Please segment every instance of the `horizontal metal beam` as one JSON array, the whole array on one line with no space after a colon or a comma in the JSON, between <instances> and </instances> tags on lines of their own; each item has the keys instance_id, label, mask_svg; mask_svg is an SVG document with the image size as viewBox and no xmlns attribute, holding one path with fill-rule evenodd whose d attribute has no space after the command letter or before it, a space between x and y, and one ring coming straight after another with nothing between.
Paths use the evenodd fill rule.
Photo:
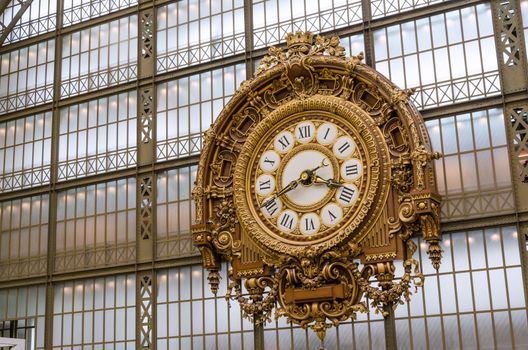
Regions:
<instances>
[{"instance_id":1,"label":"horizontal metal beam","mask_svg":"<svg viewBox=\"0 0 528 350\"><path fill-rule=\"evenodd\" d=\"M118 266L96 267L89 267L83 270L67 272L57 272L50 276L41 276L2 281L0 281L0 289L26 286L31 285L69 281L79 279L101 277L118 274L133 273L137 271L154 269L156 270L193 264L197 264L201 262L201 257L198 255L194 256L188 256L158 259L154 261L143 264L138 264L132 262ZM528 212L524 213L501 215L468 220L459 220L455 222L443 223L441 226L442 232L447 233L480 229L488 227L522 224L528 223Z\"/></svg>"},{"instance_id":2,"label":"horizontal metal beam","mask_svg":"<svg viewBox=\"0 0 528 350\"><path fill-rule=\"evenodd\" d=\"M97 17L85 21L61 28L57 31L54 31L38 35L25 39L0 47L0 54L48 40L52 39L56 37L56 32L60 32L60 35L65 35L69 34L104 23L129 16L137 13L138 9L137 6L132 6L127 8Z\"/></svg>"},{"instance_id":3,"label":"horizontal metal beam","mask_svg":"<svg viewBox=\"0 0 528 350\"><path fill-rule=\"evenodd\" d=\"M160 162L150 165L132 167L127 169L92 175L58 182L53 186L50 184L12 191L0 193L0 202L3 201L27 197L48 193L52 191L62 191L82 186L87 186L128 177L138 176L139 175L154 172L158 173L167 170L181 167L194 165L198 163L199 159L199 155L194 155Z\"/></svg>"},{"instance_id":4,"label":"horizontal metal beam","mask_svg":"<svg viewBox=\"0 0 528 350\"><path fill-rule=\"evenodd\" d=\"M243 54L224 59L203 63L203 64L192 66L173 71L160 74L154 78L131 82L86 93L62 99L58 102L58 106L61 108L128 91L141 86L151 85L153 80L156 84L178 79L227 66L239 63L243 63ZM458 102L444 106L429 108L420 111L424 118L433 118L465 112L481 108L489 108L502 106L503 102L509 103L528 99L528 91L521 91L508 94L482 98L463 102ZM52 110L53 102L48 103L0 115L0 122L4 122L10 120L45 112Z\"/></svg>"},{"instance_id":5,"label":"horizontal metal beam","mask_svg":"<svg viewBox=\"0 0 528 350\"><path fill-rule=\"evenodd\" d=\"M482 3L487 3L490 1L482 0L458 0L456 1L446 1L437 3L407 11L393 14L378 18L372 19L369 25L370 29L378 29L397 24L432 16L443 13Z\"/></svg>"},{"instance_id":6,"label":"horizontal metal beam","mask_svg":"<svg viewBox=\"0 0 528 350\"><path fill-rule=\"evenodd\" d=\"M424 119L431 119L458 114L466 113L477 110L502 107L504 103L511 103L524 101L528 100L528 92L523 91L513 93L482 98L461 102L457 102L449 104L448 105L420 110L420 112Z\"/></svg>"},{"instance_id":7,"label":"horizontal metal beam","mask_svg":"<svg viewBox=\"0 0 528 350\"><path fill-rule=\"evenodd\" d=\"M504 214L500 215L464 220L459 220L445 223L441 223L441 231L445 233L460 231L464 231L484 228L488 227L510 225L514 225L518 223L528 223L528 212L524 212L520 213Z\"/></svg>"},{"instance_id":8,"label":"horizontal metal beam","mask_svg":"<svg viewBox=\"0 0 528 350\"><path fill-rule=\"evenodd\" d=\"M142 79L109 87L70 97L66 97L56 102L59 108L90 101L101 98L135 89L139 87L151 85L153 83L161 83L197 74L243 62L244 54L240 54L223 59L208 62L183 68L178 70L162 73L153 78ZM52 110L53 105L52 101L44 104L10 112L0 115L0 122L2 122Z\"/></svg>"},{"instance_id":9,"label":"horizontal metal beam","mask_svg":"<svg viewBox=\"0 0 528 350\"><path fill-rule=\"evenodd\" d=\"M328 34L332 33L342 36L361 33L364 26L375 29L405 22L410 20L417 19L438 14L444 12L462 8L471 5L488 2L483 0L464 0L462 1L448 1L395 14L375 19L367 23L354 24L352 26L332 31L324 32L321 34ZM59 32L63 35L91 27L95 25L128 16L138 12L138 6L134 6L91 19L82 22L71 26L60 28ZM0 54L9 51L43 41L51 39L56 36L54 32L50 32L36 36L0 47ZM154 2L156 7L175 2L174 0L159 0ZM140 4L139 8L151 6L149 2ZM261 50L246 50L249 52L257 53ZM258 57L252 55L250 57ZM267 49L262 50L267 51Z\"/></svg>"},{"instance_id":10,"label":"horizontal metal beam","mask_svg":"<svg viewBox=\"0 0 528 350\"><path fill-rule=\"evenodd\" d=\"M89 267L82 270L66 272L58 272L51 275L45 275L33 277L26 277L18 279L6 280L0 281L0 289L11 288L50 283L56 283L81 279L102 277L123 274L134 273L138 271L142 271L155 269L155 270L186 266L193 264L199 264L202 260L200 255L197 252L196 255L177 257L166 259L161 259L150 262L139 264L133 261L129 263L117 266L93 267Z\"/></svg>"},{"instance_id":11,"label":"horizontal metal beam","mask_svg":"<svg viewBox=\"0 0 528 350\"><path fill-rule=\"evenodd\" d=\"M29 107L15 111L10 112L0 115L0 122L5 122L14 119L16 119L28 116L46 112L51 111L53 105L52 101L47 103L42 104L35 106Z\"/></svg>"}]
</instances>

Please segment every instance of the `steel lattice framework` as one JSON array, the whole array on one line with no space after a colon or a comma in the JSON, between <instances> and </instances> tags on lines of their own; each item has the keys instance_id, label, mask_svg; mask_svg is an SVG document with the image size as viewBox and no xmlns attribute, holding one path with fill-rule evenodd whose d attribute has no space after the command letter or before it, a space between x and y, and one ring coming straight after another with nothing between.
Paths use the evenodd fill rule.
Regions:
<instances>
[{"instance_id":1,"label":"steel lattice framework","mask_svg":"<svg viewBox=\"0 0 528 350\"><path fill-rule=\"evenodd\" d=\"M92 9L81 6L65 11L64 1L57 1L56 13L23 26L19 22L34 1L0 0L0 17L9 8L14 9L8 21L0 21L0 56L54 39L52 83L30 97L14 93L12 109L6 101L0 101L0 124L40 114L51 113L50 154L49 166L38 169L40 175L15 174L7 184L1 179L0 203L20 200L34 196L45 196L48 203L46 249L42 259L17 262L0 268L6 270L0 282L0 290L41 284L46 287L39 293L45 293L45 349L53 348L53 322L54 286L80 279L104 277L120 273L134 276L136 312L136 349L156 349L157 275L163 275L166 268L200 262L198 251L192 248L190 231L181 235L177 243L167 241L157 242L158 180L170 173L171 169L195 166L199 157L191 148L199 149L201 136L178 141L188 156L168 158L162 162L157 160L157 108L160 86L179 79L184 80L200 73L239 64L245 68L246 75L242 80L253 76L255 66L265 55L269 45L278 34L267 32L267 27L252 35L236 35L220 47L213 42L208 46L218 49L191 61L181 61L157 57L157 9L172 4L173 0L152 0L128 1L122 6L98 8L98 15L91 17ZM507 140L506 148L512 177L511 206L501 213L497 206L483 207L470 219L465 214L442 224L443 233L508 225L517 227L524 281L528 280L528 265L526 246L528 231L528 163L526 159L528 127L528 74L524 30L528 24L522 22L520 0L486 1L480 0L450 1L418 1L420 6L412 7L410 1L374 0L360 0L355 14L327 25L328 15L324 10L318 18L305 13L303 25L318 20L322 34L343 36L360 35L364 40L365 62L370 65L377 63L374 33L379 30L485 3L490 3L495 51L486 53L495 57L498 63L497 76L483 74L479 79L455 82L470 92L463 102L432 106L420 112L426 121L449 115L461 115L494 108L503 108ZM104 184L106 192L111 185L106 184L124 178L133 179L135 204L126 207L135 213L134 240L130 239L125 246L115 246L82 257L83 263L75 262L75 256L61 264L75 267L69 270L57 268L57 258L62 256L56 251L59 216L57 209L61 194L83 186L88 187ZM133 132L137 138L137 145L123 153L108 154L85 164L94 168L103 163L113 171L85 171L88 176L72 176L62 173L59 145L61 110L99 99L130 92L136 93L137 126ZM61 72L64 38L94 27L125 19L133 15L137 20L136 53L122 65L86 77L86 81L74 88L83 93L71 93L73 84L65 84ZM388 349L396 347L396 329L394 317L385 320L385 344ZM253 1L243 0L244 33L253 33ZM292 20L275 24L278 33L301 25ZM264 337L260 330L254 334L255 348L264 349ZM464 207L476 206L467 200L454 198ZM43 178L42 184L30 185L32 176ZM426 100L432 89L419 91L420 98ZM84 265L86 261L98 261L105 261L97 266ZM433 93L441 95L444 87L440 84ZM523 283L525 300L528 295L528 283ZM206 45L202 43L193 48L200 52ZM489 197L502 195L494 188ZM277 46L286 47L283 40ZM169 68L159 70L160 64ZM128 161L122 157L133 157Z\"/></svg>"}]
</instances>

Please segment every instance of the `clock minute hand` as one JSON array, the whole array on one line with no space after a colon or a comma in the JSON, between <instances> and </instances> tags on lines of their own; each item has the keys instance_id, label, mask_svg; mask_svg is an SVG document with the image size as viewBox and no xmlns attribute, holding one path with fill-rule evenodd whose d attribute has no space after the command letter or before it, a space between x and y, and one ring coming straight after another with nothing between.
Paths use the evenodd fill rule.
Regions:
<instances>
[{"instance_id":1,"label":"clock minute hand","mask_svg":"<svg viewBox=\"0 0 528 350\"><path fill-rule=\"evenodd\" d=\"M342 187L343 185L343 183L334 179L324 179L317 175L316 175L314 183L319 184L326 184L327 187L332 188Z\"/></svg>"},{"instance_id":2,"label":"clock minute hand","mask_svg":"<svg viewBox=\"0 0 528 350\"><path fill-rule=\"evenodd\" d=\"M285 187L278 192L273 195L272 197L265 201L261 204L260 208L264 207L270 203L275 199L296 188L301 180L302 179L297 179L299 180L294 180L292 181Z\"/></svg>"}]
</instances>

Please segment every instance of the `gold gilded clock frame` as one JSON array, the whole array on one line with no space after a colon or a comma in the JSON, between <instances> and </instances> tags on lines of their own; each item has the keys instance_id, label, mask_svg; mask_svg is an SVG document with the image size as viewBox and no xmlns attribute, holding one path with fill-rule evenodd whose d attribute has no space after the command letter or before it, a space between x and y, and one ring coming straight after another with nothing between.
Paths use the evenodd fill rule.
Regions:
<instances>
[{"instance_id":1,"label":"gold gilded clock frame","mask_svg":"<svg viewBox=\"0 0 528 350\"><path fill-rule=\"evenodd\" d=\"M438 270L441 257L439 219L440 197L437 192L432 160L441 156L432 152L423 120L410 101L413 90L401 90L376 71L362 63L362 54L346 58L338 37L314 36L307 31L287 34L287 51L272 47L263 59L253 78L243 83L205 135L193 194L196 216L192 229L194 245L200 250L204 267L209 270L208 280L215 295L219 287L219 271L222 259L229 260L229 286L226 297L235 299L240 303L243 314L257 324L270 320L272 310L277 306L275 317L284 316L305 328L310 326L323 340L327 328L370 309L363 298L367 297L375 310L387 315L387 309L409 300L412 285L421 286L423 281L418 262L412 257L417 248L411 238L419 236L429 245L427 251L434 267ZM275 129L276 124L298 122L309 113L319 112L334 116L337 122L348 123L358 139L364 168L360 198L351 218L325 236L304 237L276 234L263 225L255 208L252 169L269 131ZM396 281L394 260L403 260L403 275ZM244 295L242 285L246 288L249 296Z\"/></svg>"},{"instance_id":2,"label":"gold gilded clock frame","mask_svg":"<svg viewBox=\"0 0 528 350\"><path fill-rule=\"evenodd\" d=\"M291 101L273 111L252 130L242 148L237 161L233 179L234 197L234 204L237 209L238 218L246 232L252 232L251 236L260 248L274 254L286 254L301 257L306 248L306 243L310 244L312 249L323 251L330 249L344 242L357 243L361 241L378 218L383 208L372 203L386 200L389 190L389 169L386 165L389 161L389 152L384 143L383 136L376 128L374 122L368 118L360 108L334 96L315 95L309 98ZM369 169L363 177L364 182L360 200L350 211L354 210L352 219L337 225L330 234L322 232L313 236L306 236L280 233L264 228L257 218L262 214L255 210L253 180L254 171L247 171L247 169L256 167L263 144L269 142L269 137L274 135L275 129L284 130L299 122L307 112L319 117L322 113L334 118L333 123L353 133L359 144L358 149L366 151L363 156ZM317 150L319 145L308 143L300 147ZM284 156L283 163L292 155L291 151ZM327 200L333 195L331 190L328 194L323 200ZM294 205L289 205L294 209L301 210ZM276 182L280 183L280 175ZM330 162L336 162L331 157ZM284 196L282 201L288 200ZM280 174L280 168L276 172ZM338 168L334 163L333 167Z\"/></svg>"}]
</instances>

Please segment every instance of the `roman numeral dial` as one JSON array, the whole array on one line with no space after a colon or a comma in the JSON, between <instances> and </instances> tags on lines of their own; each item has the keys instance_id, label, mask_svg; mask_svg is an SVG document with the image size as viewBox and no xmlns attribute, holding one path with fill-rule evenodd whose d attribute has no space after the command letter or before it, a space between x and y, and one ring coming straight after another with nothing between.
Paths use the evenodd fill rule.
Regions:
<instances>
[{"instance_id":1,"label":"roman numeral dial","mask_svg":"<svg viewBox=\"0 0 528 350\"><path fill-rule=\"evenodd\" d=\"M346 184L338 189L336 193L336 201L340 204L345 207L348 207L354 204L358 197L359 193L359 192L356 186L352 184Z\"/></svg>"},{"instance_id":2,"label":"roman numeral dial","mask_svg":"<svg viewBox=\"0 0 528 350\"><path fill-rule=\"evenodd\" d=\"M261 170L265 172L274 172L279 167L281 158L277 152L271 150L269 151L264 152L260 159L259 164Z\"/></svg>"},{"instance_id":3,"label":"roman numeral dial","mask_svg":"<svg viewBox=\"0 0 528 350\"><path fill-rule=\"evenodd\" d=\"M280 230L288 233L294 231L297 227L298 221L298 217L297 213L292 210L284 210L279 216L277 220L277 225Z\"/></svg>"},{"instance_id":4,"label":"roman numeral dial","mask_svg":"<svg viewBox=\"0 0 528 350\"><path fill-rule=\"evenodd\" d=\"M279 198L271 198L271 197L262 202L265 204L260 209L264 216L268 218L272 218L277 217L280 213L283 207L282 202Z\"/></svg>"},{"instance_id":5,"label":"roman numeral dial","mask_svg":"<svg viewBox=\"0 0 528 350\"><path fill-rule=\"evenodd\" d=\"M362 176L363 172L363 166L360 160L355 158L354 158L346 160L342 163L341 168L341 177L346 181L354 181L358 179Z\"/></svg>"},{"instance_id":6,"label":"roman numeral dial","mask_svg":"<svg viewBox=\"0 0 528 350\"><path fill-rule=\"evenodd\" d=\"M300 220L299 227L300 232L304 235L312 235L318 232L320 228L320 219L318 215L314 213L307 213L302 216Z\"/></svg>"},{"instance_id":7,"label":"roman numeral dial","mask_svg":"<svg viewBox=\"0 0 528 350\"><path fill-rule=\"evenodd\" d=\"M263 174L257 178L257 180L255 184L255 189L257 193L261 196L267 196L272 193L275 189L275 178L272 176L268 174Z\"/></svg>"},{"instance_id":8,"label":"roman numeral dial","mask_svg":"<svg viewBox=\"0 0 528 350\"><path fill-rule=\"evenodd\" d=\"M356 146L354 142L351 137L345 136L341 136L343 137L338 138L334 144L333 149L333 151L336 157L340 159L345 159L351 156L355 150Z\"/></svg>"},{"instance_id":9,"label":"roman numeral dial","mask_svg":"<svg viewBox=\"0 0 528 350\"><path fill-rule=\"evenodd\" d=\"M315 127L313 123L311 122L302 122L297 125L295 129L295 134L297 141L303 144L308 142L312 140L314 138L315 134Z\"/></svg>"},{"instance_id":10,"label":"roman numeral dial","mask_svg":"<svg viewBox=\"0 0 528 350\"><path fill-rule=\"evenodd\" d=\"M313 120L304 116L300 121L292 123L286 122L274 129L269 130L267 138L261 140L258 162L252 169L254 178L252 185L261 221L273 232L289 237L293 234L300 239L311 237L318 239L332 234L337 226L344 225L354 214L354 206L359 202L365 170L362 159L363 152L359 137L353 135L353 130L347 130L344 122L340 124L336 119L314 116Z\"/></svg>"},{"instance_id":11,"label":"roman numeral dial","mask_svg":"<svg viewBox=\"0 0 528 350\"><path fill-rule=\"evenodd\" d=\"M324 145L328 145L332 144L335 140L337 136L338 133L337 128L334 124L328 123L322 123L317 130L317 142L320 144Z\"/></svg>"},{"instance_id":12,"label":"roman numeral dial","mask_svg":"<svg viewBox=\"0 0 528 350\"><path fill-rule=\"evenodd\" d=\"M322 209L321 214L323 224L327 226L328 227L332 227L336 225L342 220L343 216L343 212L342 208L338 205L334 203L329 203Z\"/></svg>"},{"instance_id":13,"label":"roman numeral dial","mask_svg":"<svg viewBox=\"0 0 528 350\"><path fill-rule=\"evenodd\" d=\"M279 133L275 138L274 143L274 147L276 151L282 154L288 153L294 146L295 145L295 141L294 137L292 133L288 131L286 131Z\"/></svg>"}]
</instances>

